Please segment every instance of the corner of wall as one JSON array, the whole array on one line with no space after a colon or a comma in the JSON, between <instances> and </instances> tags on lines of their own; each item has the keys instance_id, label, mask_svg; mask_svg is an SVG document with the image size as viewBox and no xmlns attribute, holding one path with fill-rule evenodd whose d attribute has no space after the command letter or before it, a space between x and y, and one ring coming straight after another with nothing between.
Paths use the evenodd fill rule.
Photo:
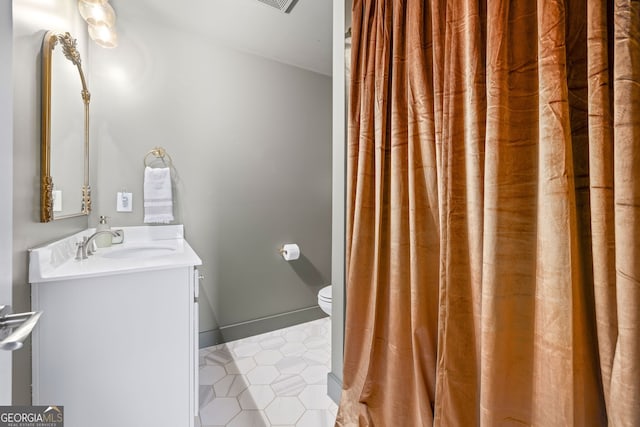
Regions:
<instances>
[{"instance_id":1,"label":"corner of wall","mask_svg":"<svg viewBox=\"0 0 640 427\"><path fill-rule=\"evenodd\" d=\"M345 70L345 23L346 11L351 9L351 0L333 0L333 93L332 178L332 281L333 291L331 357L331 371L329 375L329 392L332 399L337 400L342 384L342 380L344 341L345 262L345 230L346 158L345 154L346 142L346 111Z\"/></svg>"},{"instance_id":2,"label":"corner of wall","mask_svg":"<svg viewBox=\"0 0 640 427\"><path fill-rule=\"evenodd\" d=\"M13 100L12 85L13 81L12 70L12 43L13 39L12 12L12 1L0 2L0 65L0 107L0 194L4 196L5 208L0 210L0 304L10 304L12 297L12 225L13 161L13 117L12 104ZM11 369L12 353L2 351L0 355L0 405L10 405L12 398L12 374Z\"/></svg>"}]
</instances>

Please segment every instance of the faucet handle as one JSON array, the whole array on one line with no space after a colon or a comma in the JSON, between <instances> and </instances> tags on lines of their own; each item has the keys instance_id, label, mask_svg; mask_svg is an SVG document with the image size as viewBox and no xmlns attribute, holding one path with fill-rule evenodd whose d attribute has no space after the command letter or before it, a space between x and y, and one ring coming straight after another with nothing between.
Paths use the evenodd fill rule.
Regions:
<instances>
[{"instance_id":1,"label":"faucet handle","mask_svg":"<svg viewBox=\"0 0 640 427\"><path fill-rule=\"evenodd\" d=\"M122 229L115 229L117 230L112 230L115 234L112 238L112 244L122 244L124 241L124 230Z\"/></svg>"},{"instance_id":2,"label":"faucet handle","mask_svg":"<svg viewBox=\"0 0 640 427\"><path fill-rule=\"evenodd\" d=\"M78 260L82 260L83 258L83 247L86 241L86 235L83 241L77 241L76 244L76 252L75 259Z\"/></svg>"}]
</instances>

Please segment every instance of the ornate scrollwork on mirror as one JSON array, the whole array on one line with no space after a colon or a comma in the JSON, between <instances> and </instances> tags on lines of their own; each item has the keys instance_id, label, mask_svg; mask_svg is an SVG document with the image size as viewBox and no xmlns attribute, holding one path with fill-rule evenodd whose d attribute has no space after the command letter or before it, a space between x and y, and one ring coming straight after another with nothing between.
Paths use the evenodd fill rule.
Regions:
<instances>
[{"instance_id":1,"label":"ornate scrollwork on mirror","mask_svg":"<svg viewBox=\"0 0 640 427\"><path fill-rule=\"evenodd\" d=\"M40 220L43 222L89 214L91 206L89 179L89 108L90 96L81 64L81 58L77 48L77 41L68 33L61 34L50 31L45 34L42 49L42 110ZM55 46L61 46L61 55L54 55Z\"/></svg>"}]
</instances>

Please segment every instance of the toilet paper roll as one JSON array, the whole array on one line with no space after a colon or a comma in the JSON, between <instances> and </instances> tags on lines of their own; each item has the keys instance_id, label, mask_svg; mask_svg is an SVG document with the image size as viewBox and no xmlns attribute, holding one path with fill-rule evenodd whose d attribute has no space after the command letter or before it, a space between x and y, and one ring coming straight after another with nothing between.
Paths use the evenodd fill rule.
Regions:
<instances>
[{"instance_id":1,"label":"toilet paper roll","mask_svg":"<svg viewBox=\"0 0 640 427\"><path fill-rule=\"evenodd\" d=\"M298 245L293 243L289 244L285 244L282 249L281 253L284 259L287 261L297 260L299 258L300 254L300 249Z\"/></svg>"}]
</instances>

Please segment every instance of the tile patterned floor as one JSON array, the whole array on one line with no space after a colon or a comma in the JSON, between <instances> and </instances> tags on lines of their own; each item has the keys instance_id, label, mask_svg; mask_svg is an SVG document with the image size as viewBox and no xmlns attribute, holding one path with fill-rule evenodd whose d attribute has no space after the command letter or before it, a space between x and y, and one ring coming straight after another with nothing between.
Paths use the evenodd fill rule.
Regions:
<instances>
[{"instance_id":1,"label":"tile patterned floor","mask_svg":"<svg viewBox=\"0 0 640 427\"><path fill-rule=\"evenodd\" d=\"M338 406L326 395L327 383L327 374L330 368L330 317L255 336L207 348L200 349L200 416L195 427L217 427L221 426L238 427L328 427L334 425Z\"/></svg>"}]
</instances>

